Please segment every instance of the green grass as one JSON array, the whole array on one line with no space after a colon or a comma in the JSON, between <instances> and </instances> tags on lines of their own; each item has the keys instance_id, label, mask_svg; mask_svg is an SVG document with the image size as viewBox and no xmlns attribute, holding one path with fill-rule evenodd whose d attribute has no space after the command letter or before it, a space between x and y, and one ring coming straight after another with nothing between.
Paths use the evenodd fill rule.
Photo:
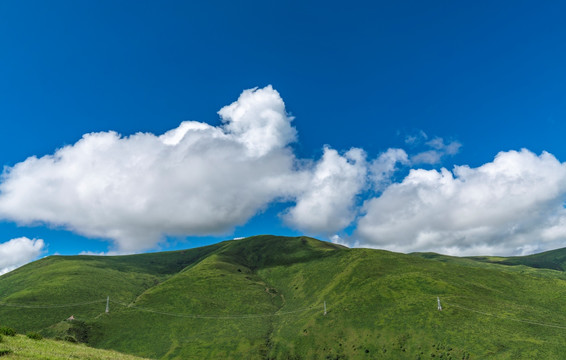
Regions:
<instances>
[{"instance_id":1,"label":"green grass","mask_svg":"<svg viewBox=\"0 0 566 360\"><path fill-rule=\"evenodd\" d=\"M566 270L566 249L558 249L528 256L516 257L473 257L469 258L479 261L503 264L504 265L523 265L534 268L557 270L562 271Z\"/></svg>"},{"instance_id":2,"label":"green grass","mask_svg":"<svg viewBox=\"0 0 566 360\"><path fill-rule=\"evenodd\" d=\"M0 301L5 303L60 304L97 300L102 302L71 307L27 309L0 306L0 324L16 328L21 333L36 331L50 337L83 334L89 345L152 358L169 359L229 358L240 359L533 359L561 359L566 350L562 339L566 332L566 275L550 266L529 266L531 258L459 258L426 253L407 255L368 249L350 249L305 237L289 238L270 236L259 236L186 251L114 257L49 257L0 277ZM548 264L560 262L559 251L542 256ZM110 313L104 313L106 295L111 295ZM436 296L442 299L444 311L436 310ZM63 321L72 314L78 322ZM328 313L323 315L323 305L326 300Z\"/></svg>"},{"instance_id":3,"label":"green grass","mask_svg":"<svg viewBox=\"0 0 566 360\"><path fill-rule=\"evenodd\" d=\"M20 308L0 307L0 322L12 324L19 332L40 330L66 319L72 315L80 319L92 319L105 310L105 298L110 295L114 301L129 302L145 290L155 286L169 277L196 262L217 248L219 244L188 251L183 251L112 257L88 256L53 256L31 263L1 277L0 286L1 302L9 304L25 304L29 306L24 312ZM47 312L45 308L33 308L48 305L67 305L70 304L79 304L74 306L52 307ZM98 304L80 304L99 300Z\"/></svg>"},{"instance_id":4,"label":"green grass","mask_svg":"<svg viewBox=\"0 0 566 360\"><path fill-rule=\"evenodd\" d=\"M279 320L273 342L279 344L272 354L278 357L326 354L334 357L359 358L371 354L386 358L430 358L433 344L452 348L451 356L458 359L470 352L477 360L491 357L512 359L553 358L559 359L564 348L559 339L565 330L543 327L479 314L462 308L497 314L512 319L525 319L538 322L566 324L564 313L566 309L559 299L566 292L566 284L561 280L541 278L508 272L503 269L494 270L441 263L437 261L416 259L391 253L362 249L349 252L338 261L326 260L309 264L311 268L300 266L265 269L265 275L277 286L280 282L283 293L294 293L290 299L298 304L314 298L318 304L326 299L329 310L327 316L322 316L321 311L315 315ZM443 312L436 311L436 295L445 301ZM318 275L305 277L308 273Z\"/></svg>"},{"instance_id":5,"label":"green grass","mask_svg":"<svg viewBox=\"0 0 566 360\"><path fill-rule=\"evenodd\" d=\"M8 360L30 360L37 359L45 360L74 359L107 360L134 360L143 358L123 354L113 351L94 349L84 345L67 343L68 342L45 339L41 340L36 340L30 339L23 335L17 335L14 337L4 337L0 345L0 358Z\"/></svg>"}]
</instances>

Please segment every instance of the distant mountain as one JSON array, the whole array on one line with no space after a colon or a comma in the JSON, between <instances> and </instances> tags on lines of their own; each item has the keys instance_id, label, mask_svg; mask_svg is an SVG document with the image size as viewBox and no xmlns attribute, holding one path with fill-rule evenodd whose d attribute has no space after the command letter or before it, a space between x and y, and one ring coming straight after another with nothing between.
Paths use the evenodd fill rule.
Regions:
<instances>
[{"instance_id":1,"label":"distant mountain","mask_svg":"<svg viewBox=\"0 0 566 360\"><path fill-rule=\"evenodd\" d=\"M471 259L482 261L507 265L523 265L535 268L548 269L563 271L566 271L566 248L553 250L537 254L517 257L472 257Z\"/></svg>"},{"instance_id":2,"label":"distant mountain","mask_svg":"<svg viewBox=\"0 0 566 360\"><path fill-rule=\"evenodd\" d=\"M306 237L293 238L264 235L189 250L114 257L80 256L52 256L27 265L0 277L0 326L11 326L22 332L33 330L52 337L72 336L92 346L155 359L432 359L562 359L566 349L563 337L566 327L566 274L562 271L561 250L521 258L460 258L428 253L408 255L369 249L352 249ZM107 296L110 296L109 313L105 313ZM442 311L438 311L437 296L441 301ZM72 314L76 320L66 321Z\"/></svg>"}]
</instances>

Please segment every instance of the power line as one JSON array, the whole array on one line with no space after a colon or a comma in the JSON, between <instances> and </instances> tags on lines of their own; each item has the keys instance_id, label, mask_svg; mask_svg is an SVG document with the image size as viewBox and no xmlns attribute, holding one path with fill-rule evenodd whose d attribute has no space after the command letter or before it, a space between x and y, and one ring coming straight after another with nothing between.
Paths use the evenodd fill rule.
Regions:
<instances>
[{"instance_id":1,"label":"power line","mask_svg":"<svg viewBox=\"0 0 566 360\"><path fill-rule=\"evenodd\" d=\"M502 316L495 314L484 312L478 310L472 309L459 305L451 303L445 303L447 302L444 303L467 311L473 312L487 316L503 319L508 320L519 322L535 325L562 329L566 329L566 326L565 326L550 324L541 323L528 320L513 318L505 316Z\"/></svg>"},{"instance_id":2,"label":"power line","mask_svg":"<svg viewBox=\"0 0 566 360\"><path fill-rule=\"evenodd\" d=\"M99 303L110 302L123 306L123 307L137 310L147 312L170 316L189 318L204 319L235 319L258 318L287 315L306 311L315 308L315 305L310 306L288 311L279 311L274 313L254 314L213 315L195 314L188 314L165 312L146 308L132 305L113 300L110 300L108 296L106 299L97 300L79 303L59 304L32 305L17 303L10 303L0 302L0 306L3 306L19 308L40 309L61 308L95 304Z\"/></svg>"},{"instance_id":3,"label":"power line","mask_svg":"<svg viewBox=\"0 0 566 360\"><path fill-rule=\"evenodd\" d=\"M31 305L14 303L10 303L0 302L0 306L14 307L19 308L42 309L57 308L72 307L92 304L99 303L106 301L107 300L96 300L92 301L79 303L61 304L55 304L35 305Z\"/></svg>"},{"instance_id":4,"label":"power line","mask_svg":"<svg viewBox=\"0 0 566 360\"><path fill-rule=\"evenodd\" d=\"M197 314L189 314L166 312L128 304L106 298L98 300L77 303L61 304L55 304L33 305L18 303L12 303L0 302L0 306L19 308L36 309L44 309L74 307L109 302L117 304L126 308L141 311L163 315L177 317L199 319L243 319L262 318L295 314L318 308L322 305L318 304L293 310L285 311L279 311L274 313L252 314L237 314L219 315ZM534 325L566 330L566 326L544 323L528 320L509 317L473 309L454 303L448 303L444 301L444 304L464 310L496 318L518 322Z\"/></svg>"},{"instance_id":5,"label":"power line","mask_svg":"<svg viewBox=\"0 0 566 360\"><path fill-rule=\"evenodd\" d=\"M127 304L112 300L109 300L113 303L129 308L141 311L149 312L158 314L163 315L186 318L205 319L238 319L261 318L276 316L288 315L306 311L318 307L314 305L307 307L297 309L288 311L279 311L274 313L254 314L245 314L223 315L214 315L192 314L188 314L165 312L146 308Z\"/></svg>"}]
</instances>

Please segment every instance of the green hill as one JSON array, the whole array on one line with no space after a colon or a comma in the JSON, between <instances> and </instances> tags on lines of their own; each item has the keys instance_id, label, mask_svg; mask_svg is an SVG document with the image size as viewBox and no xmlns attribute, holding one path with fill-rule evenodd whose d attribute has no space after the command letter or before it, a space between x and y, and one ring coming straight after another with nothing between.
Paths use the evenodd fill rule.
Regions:
<instances>
[{"instance_id":1,"label":"green hill","mask_svg":"<svg viewBox=\"0 0 566 360\"><path fill-rule=\"evenodd\" d=\"M564 272L527 266L529 258L507 258L520 261L517 266L502 258L458 258L432 254L402 254L370 249L351 249L305 237L256 236L191 250L115 257L75 256L67 257L53 256L32 263L0 277L0 324L16 328L20 332L39 331L48 336L72 336L93 346L151 358L170 359L215 358L274 359L561 359L566 350L562 337L566 332L566 276ZM110 312L105 314L106 296L110 296ZM443 310L437 311L437 295L441 299ZM77 320L64 322L72 314Z\"/></svg>"},{"instance_id":2,"label":"green hill","mask_svg":"<svg viewBox=\"0 0 566 360\"><path fill-rule=\"evenodd\" d=\"M73 344L68 342L45 339L41 340L36 340L30 339L23 335L17 335L15 336L4 336L0 342L0 358L8 360L55 360L78 359L103 360L142 360L142 358L118 353L114 351L95 349L79 344Z\"/></svg>"},{"instance_id":3,"label":"green hill","mask_svg":"<svg viewBox=\"0 0 566 360\"><path fill-rule=\"evenodd\" d=\"M473 260L510 265L523 265L535 268L548 269L563 271L566 271L566 248L554 250L532 255L517 257L472 257Z\"/></svg>"}]
</instances>

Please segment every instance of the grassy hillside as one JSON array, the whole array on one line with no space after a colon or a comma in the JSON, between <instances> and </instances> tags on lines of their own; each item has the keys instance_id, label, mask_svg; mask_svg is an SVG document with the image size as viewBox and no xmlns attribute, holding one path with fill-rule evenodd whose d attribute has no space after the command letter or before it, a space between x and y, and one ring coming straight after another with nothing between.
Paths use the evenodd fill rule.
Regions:
<instances>
[{"instance_id":1,"label":"grassy hillside","mask_svg":"<svg viewBox=\"0 0 566 360\"><path fill-rule=\"evenodd\" d=\"M214 251L221 245L216 245L185 251L154 253L138 255L109 257L93 256L51 256L29 264L0 277L0 303L20 305L25 307L0 306L0 321L22 330L40 330L67 318L72 315L80 319L91 319L103 312L105 308L106 297L111 296L114 301L130 302L143 291L156 285Z\"/></svg>"},{"instance_id":2,"label":"grassy hillside","mask_svg":"<svg viewBox=\"0 0 566 360\"><path fill-rule=\"evenodd\" d=\"M562 249L554 250L532 255L519 257L472 257L472 259L479 261L509 265L523 265L535 268L548 269L563 271L566 271L566 249Z\"/></svg>"},{"instance_id":3,"label":"grassy hillside","mask_svg":"<svg viewBox=\"0 0 566 360\"><path fill-rule=\"evenodd\" d=\"M123 354L113 351L94 349L81 344L73 344L68 342L45 339L41 340L36 340L30 339L23 335L17 335L15 336L4 336L0 342L0 358L8 360L55 360L78 359L103 360L140 360L143 358Z\"/></svg>"},{"instance_id":4,"label":"grassy hillside","mask_svg":"<svg viewBox=\"0 0 566 360\"><path fill-rule=\"evenodd\" d=\"M199 358L211 356L215 358L264 358L270 351L270 337L273 330L272 319L277 312L296 311L296 307L286 307L284 295L260 274L258 270L271 266L288 266L292 264L304 264L317 259L330 256L333 251L344 248L307 238L282 238L267 236L258 237L226 243L221 249L196 265L177 274L161 284L144 292L131 304L137 308L126 308L103 319L103 327L112 331L92 340L96 345L155 357L182 358ZM140 311L139 308L156 310L170 315ZM119 337L129 338L127 343L114 341ZM302 304L301 308L313 304Z\"/></svg>"},{"instance_id":5,"label":"grassy hillside","mask_svg":"<svg viewBox=\"0 0 566 360\"><path fill-rule=\"evenodd\" d=\"M562 338L566 330L566 277L562 271L499 264L485 260L449 257L433 254L407 255L368 249L350 249L305 237L289 238L270 236L259 236L186 251L116 257L52 257L30 264L0 278L0 324L15 327L20 331L36 330L52 336L71 333L82 336L90 345L152 358L175 359L207 358L278 359L431 359L561 359L566 351ZM110 313L104 313L106 295L111 296ZM62 321L72 314L80 320L75 324ZM53 306L38 308L10 307L6 304L24 306ZM442 300L443 310L437 311L437 295ZM71 306L79 302L97 302Z\"/></svg>"}]
</instances>

